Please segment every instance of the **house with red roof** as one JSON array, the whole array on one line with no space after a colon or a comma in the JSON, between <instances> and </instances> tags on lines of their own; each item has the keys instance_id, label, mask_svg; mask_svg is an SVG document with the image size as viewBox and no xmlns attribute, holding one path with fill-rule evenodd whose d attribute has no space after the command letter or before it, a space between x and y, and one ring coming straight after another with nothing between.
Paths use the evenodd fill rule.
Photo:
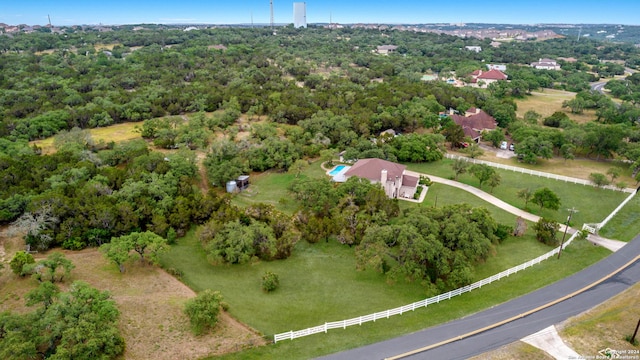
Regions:
<instances>
[{"instance_id":1,"label":"house with red roof","mask_svg":"<svg viewBox=\"0 0 640 360\"><path fill-rule=\"evenodd\" d=\"M479 70L474 71L471 75L472 80L471 81L472 86L478 86L476 87L486 88L490 84L494 82L501 81L506 81L509 77L501 71L495 68L487 71Z\"/></svg>"},{"instance_id":2,"label":"house with red roof","mask_svg":"<svg viewBox=\"0 0 640 360\"><path fill-rule=\"evenodd\" d=\"M454 114L450 116L454 123L461 126L466 137L470 138L476 142L480 141L483 132L493 130L497 128L497 124L496 119L480 109L474 108L470 108L462 115Z\"/></svg>"},{"instance_id":3,"label":"house with red roof","mask_svg":"<svg viewBox=\"0 0 640 360\"><path fill-rule=\"evenodd\" d=\"M396 163L376 158L359 159L349 170L344 173L346 179L355 176L360 178L367 179L373 183L380 183L389 198L405 198L412 199L419 183L419 177L406 174L406 166L401 164Z\"/></svg>"}]
</instances>

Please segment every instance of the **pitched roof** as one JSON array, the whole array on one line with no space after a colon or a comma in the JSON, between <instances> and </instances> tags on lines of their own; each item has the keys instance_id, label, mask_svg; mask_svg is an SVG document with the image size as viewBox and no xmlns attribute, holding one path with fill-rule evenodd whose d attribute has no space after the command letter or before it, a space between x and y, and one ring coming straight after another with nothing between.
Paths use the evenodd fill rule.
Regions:
<instances>
[{"instance_id":1,"label":"pitched roof","mask_svg":"<svg viewBox=\"0 0 640 360\"><path fill-rule=\"evenodd\" d=\"M480 109L478 113L470 116L456 115L458 114L451 115L451 119L457 124L461 126L463 129L467 128L479 131L486 130L492 130L496 128L497 124L495 119L482 110Z\"/></svg>"},{"instance_id":2,"label":"pitched roof","mask_svg":"<svg viewBox=\"0 0 640 360\"><path fill-rule=\"evenodd\" d=\"M414 176L408 175L404 175L403 178L402 185L408 187L415 187L418 185L419 179L419 178Z\"/></svg>"},{"instance_id":3,"label":"pitched roof","mask_svg":"<svg viewBox=\"0 0 640 360\"><path fill-rule=\"evenodd\" d=\"M481 134L480 132L471 128L467 126L464 126L462 127L465 137L468 137L473 140L477 139Z\"/></svg>"},{"instance_id":4,"label":"pitched roof","mask_svg":"<svg viewBox=\"0 0 640 360\"><path fill-rule=\"evenodd\" d=\"M486 72L483 72L476 78L479 79L502 80L506 80L508 78L506 74L505 74L499 70L495 69L493 69Z\"/></svg>"},{"instance_id":5,"label":"pitched roof","mask_svg":"<svg viewBox=\"0 0 640 360\"><path fill-rule=\"evenodd\" d=\"M403 173L407 166L384 160L375 158L370 158L368 159L359 159L349 170L344 173L345 177L355 176L368 179L372 181L380 181L381 177L381 170L387 170L387 178L390 179L403 176Z\"/></svg>"}]
</instances>

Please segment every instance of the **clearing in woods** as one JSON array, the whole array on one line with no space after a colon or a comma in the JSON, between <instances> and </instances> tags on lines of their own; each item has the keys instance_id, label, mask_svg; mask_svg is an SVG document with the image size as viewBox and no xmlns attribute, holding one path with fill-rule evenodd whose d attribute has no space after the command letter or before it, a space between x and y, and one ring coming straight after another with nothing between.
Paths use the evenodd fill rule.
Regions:
<instances>
[{"instance_id":1,"label":"clearing in woods","mask_svg":"<svg viewBox=\"0 0 640 360\"><path fill-rule=\"evenodd\" d=\"M125 359L193 359L219 355L265 344L264 339L254 331L236 320L225 312L221 312L217 326L212 333L201 336L195 336L191 333L188 319L183 312L183 307L186 300L195 296L194 292L185 285L161 269L153 266L141 264L136 260L129 264L124 274L120 274L116 266L106 260L98 250L94 248L80 251L64 251L66 257L72 261L76 267L71 274L71 278L60 286L64 289L75 280L83 280L97 289L110 291L121 313L119 322L119 326L126 343ZM33 310L25 306L24 295L37 286L37 282L29 278L19 279L9 270L5 269L0 276L0 311L24 312ZM3 238L1 248L15 248L16 239ZM38 254L37 258L43 258L46 254ZM4 244L9 240L12 244Z\"/></svg>"},{"instance_id":2,"label":"clearing in woods","mask_svg":"<svg viewBox=\"0 0 640 360\"><path fill-rule=\"evenodd\" d=\"M523 118L525 113L531 109L541 115L543 119L553 114L554 112L559 111L566 113L570 118L578 123L584 123L595 120L595 110L585 110L583 114L572 114L568 108L562 108L562 103L575 98L576 93L567 91L550 89L544 89L544 92L531 92L532 96L528 96L523 99L516 100L517 108L516 114L519 118Z\"/></svg>"}]
</instances>

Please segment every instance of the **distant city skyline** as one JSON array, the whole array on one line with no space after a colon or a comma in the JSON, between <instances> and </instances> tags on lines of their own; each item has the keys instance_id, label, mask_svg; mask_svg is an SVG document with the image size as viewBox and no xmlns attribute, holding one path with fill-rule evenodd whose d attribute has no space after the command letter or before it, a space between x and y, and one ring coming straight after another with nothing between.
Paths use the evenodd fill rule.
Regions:
<instances>
[{"instance_id":1,"label":"distant city skyline","mask_svg":"<svg viewBox=\"0 0 640 360\"><path fill-rule=\"evenodd\" d=\"M491 2L480 2L476 0L439 1L425 0L372 0L368 1L330 0L306 1L307 23L328 23L331 19L336 23L377 23L400 24L437 23L488 23L521 24L559 23L566 24L611 24L640 25L640 1L636 0L525 0L499 0ZM167 0L111 0L107 1L83 0L40 0L6 1L0 7L0 22L10 24L46 25L50 15L53 26L93 24L113 25L151 23L158 24L247 24L252 22L267 25L270 21L269 0L204 1L200 0L171 1ZM274 22L281 24L293 23L292 12L293 1L274 0Z\"/></svg>"}]
</instances>

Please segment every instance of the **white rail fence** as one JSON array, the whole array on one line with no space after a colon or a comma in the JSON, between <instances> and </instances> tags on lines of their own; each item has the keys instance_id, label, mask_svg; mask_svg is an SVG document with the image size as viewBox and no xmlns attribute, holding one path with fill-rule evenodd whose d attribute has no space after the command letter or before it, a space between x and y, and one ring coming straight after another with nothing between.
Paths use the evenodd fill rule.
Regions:
<instances>
[{"instance_id":1,"label":"white rail fence","mask_svg":"<svg viewBox=\"0 0 640 360\"><path fill-rule=\"evenodd\" d=\"M345 328L350 326L361 325L366 322L375 321L379 319L385 319L391 316L398 315L434 304L451 298L481 287L528 268L537 264L559 253L560 246L551 251L525 263L519 265L469 285L429 298L400 307L341 321L327 322L325 324L297 331L291 331L274 335L274 342L285 340L291 340L302 337L319 333L325 333L331 329ZM575 232L563 245L564 250L580 232Z\"/></svg>"},{"instance_id":2,"label":"white rail fence","mask_svg":"<svg viewBox=\"0 0 640 360\"><path fill-rule=\"evenodd\" d=\"M454 155L453 154L445 153L445 157L449 159L461 159L474 164L484 164L492 167L526 174L541 177L588 186L597 186L591 182L592 181L543 172L497 163ZM637 189L629 188L623 188L621 189L612 185L608 185L603 188L630 193L634 193Z\"/></svg>"},{"instance_id":3,"label":"white rail fence","mask_svg":"<svg viewBox=\"0 0 640 360\"><path fill-rule=\"evenodd\" d=\"M628 202L636 195L635 191L629 195L614 211L601 222L596 226L596 230L598 230L605 226Z\"/></svg>"}]
</instances>

